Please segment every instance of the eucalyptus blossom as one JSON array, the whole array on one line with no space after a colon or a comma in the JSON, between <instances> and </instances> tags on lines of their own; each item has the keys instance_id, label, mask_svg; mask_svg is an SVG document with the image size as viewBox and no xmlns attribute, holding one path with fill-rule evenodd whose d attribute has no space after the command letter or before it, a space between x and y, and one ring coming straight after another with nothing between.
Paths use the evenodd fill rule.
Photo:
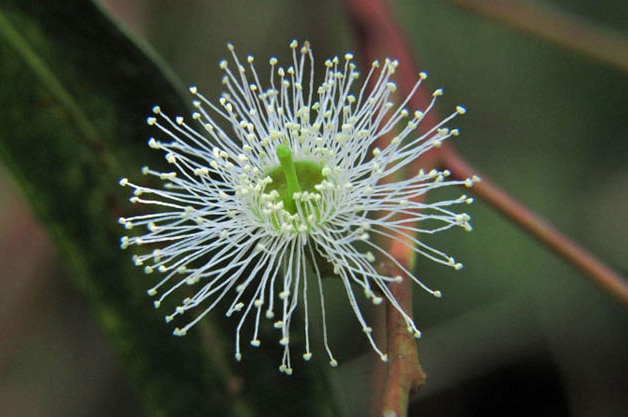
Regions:
<instances>
[{"instance_id":1,"label":"eucalyptus blossom","mask_svg":"<svg viewBox=\"0 0 628 417\"><path fill-rule=\"evenodd\" d=\"M260 80L253 55L241 61L230 44L231 61L220 61L225 91L215 103L191 86L194 110L189 120L170 116L156 106L147 121L160 135L148 141L150 148L163 152L171 171L158 171L145 166L141 171L162 184L154 188L121 179L120 185L133 188L132 203L144 205L143 214L118 219L131 235L121 237L121 248L138 247L132 260L148 274L159 274L161 278L148 292L158 309L166 298L182 292L188 296L164 317L168 323L193 310L197 312L173 333L182 337L207 314L219 306L224 315L238 317L235 332L235 359L241 360L243 340L258 348L261 344L260 329L266 319L276 328L284 352L279 370L292 374L290 339L294 314L302 314L305 361L312 358L310 331L314 309L320 309L323 342L330 365L338 364L329 343L324 278L340 279L348 301L370 345L384 362L388 355L379 348L357 300L361 297L377 305L387 302L401 313L411 334L420 338L420 331L389 290L388 283L410 279L434 297L441 297L387 252L385 242L397 240L417 254L457 270L463 266L452 257L426 244L421 237L455 227L471 230L469 215L454 211L454 207L473 202L467 195L429 203L422 198L432 189L461 185L469 187L478 179L448 180L448 170L422 170L403 176L418 157L459 133L447 124L466 110L460 105L437 125L418 133L424 114L432 110L442 90L436 89L427 108L410 112L406 106L428 75L421 72L411 93L394 105L398 89L392 80L398 61L373 62L362 82L351 53L324 61L324 76L321 85L315 85L313 53L308 43L291 42L292 62L286 67L280 66L276 57L270 58L270 79L265 83ZM403 274L391 277L376 266L381 262L393 263ZM243 331L248 319L253 325ZM307 293L316 290L317 298Z\"/></svg>"}]
</instances>

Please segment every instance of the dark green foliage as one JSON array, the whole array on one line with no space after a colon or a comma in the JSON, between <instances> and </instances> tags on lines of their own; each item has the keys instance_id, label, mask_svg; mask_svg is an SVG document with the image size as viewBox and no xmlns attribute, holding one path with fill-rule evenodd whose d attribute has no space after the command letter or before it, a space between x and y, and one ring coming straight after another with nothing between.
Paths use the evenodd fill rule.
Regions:
<instances>
[{"instance_id":1,"label":"dark green foliage","mask_svg":"<svg viewBox=\"0 0 628 417\"><path fill-rule=\"evenodd\" d=\"M73 0L60 2L3 1L0 10L0 152L34 208L57 242L70 269L131 375L147 414L153 416L276 415L315 416L331 414L332 407L324 380L313 363L289 379L278 373L279 351L267 358L259 352L232 371L231 333L211 324L183 338L175 338L154 309L144 290L153 282L131 263L129 254L119 250L118 241L121 230L116 218L131 212L126 193L116 184L119 177L139 175L140 165L162 165L162 155L147 148L146 141L151 133L144 122L152 105L158 103L170 112L186 113L186 106L170 77L90 2ZM234 381L241 381L240 390L234 388Z\"/></svg>"}]
</instances>

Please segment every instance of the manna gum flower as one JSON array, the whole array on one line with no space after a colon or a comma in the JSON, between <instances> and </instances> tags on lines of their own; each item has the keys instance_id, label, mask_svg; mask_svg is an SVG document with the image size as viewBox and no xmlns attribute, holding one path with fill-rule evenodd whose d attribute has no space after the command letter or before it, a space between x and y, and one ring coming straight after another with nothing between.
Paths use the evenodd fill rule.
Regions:
<instances>
[{"instance_id":1,"label":"manna gum flower","mask_svg":"<svg viewBox=\"0 0 628 417\"><path fill-rule=\"evenodd\" d=\"M398 106L392 102L397 90L393 80L397 61L374 62L361 85L352 54L326 60L323 84L314 86L314 56L308 43L291 42L292 63L286 69L271 57L269 84L262 84L250 55L243 64L229 44L233 63L220 62L225 90L216 104L201 94L195 86L190 88L195 109L189 123L182 117L170 117L156 106L146 123L161 130L161 139L150 138L149 147L163 152L173 171L159 172L144 166L142 172L163 182L160 188L150 188L121 179L119 184L133 188L132 203L153 207L150 213L118 219L125 228L143 230L139 235L121 237L121 247L139 246L148 248L132 258L148 274L159 271L165 277L148 291L156 307L176 291L192 293L166 319L167 323L191 309L203 309L189 323L174 330L174 335L183 335L221 302L227 304L226 316L240 315L235 333L235 358L240 361L244 325L247 319L253 320L251 346L260 346L260 327L264 318L273 322L284 350L280 370L292 374L290 343L291 322L300 303L304 318L304 360L312 358L310 334L312 308L321 309L323 341L330 365L337 366L328 338L323 279L329 275L341 280L353 312L374 351L386 362L388 356L379 348L358 303L359 292L374 304L390 303L404 318L409 332L418 338L421 334L412 318L401 308L386 284L409 278L433 296L440 297L441 292L430 289L386 251L379 242L397 238L416 253L457 270L463 266L448 255L418 239L416 234L431 234L455 227L471 230L469 215L452 211L450 207L473 202L466 194L454 199L428 203L420 200L429 190L456 185L471 186L477 178L460 181L448 180L448 170L416 171L409 177L388 182L423 154L459 132L445 126L465 109L460 106L449 116L423 134L416 133L423 116L432 109L443 90L436 90L427 109L411 112L404 108L428 75L420 73L413 90ZM377 269L377 261L392 262L403 272L403 276L388 276ZM312 306L307 287L318 290L317 306ZM385 147L377 148L378 140L387 135L394 135ZM221 128L220 118L230 129Z\"/></svg>"}]
</instances>

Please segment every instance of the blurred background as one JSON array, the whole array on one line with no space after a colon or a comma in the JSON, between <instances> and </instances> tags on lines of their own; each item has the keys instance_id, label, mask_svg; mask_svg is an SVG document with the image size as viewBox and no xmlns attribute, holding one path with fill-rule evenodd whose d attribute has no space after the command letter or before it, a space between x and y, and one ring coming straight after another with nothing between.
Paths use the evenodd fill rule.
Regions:
<instances>
[{"instance_id":1,"label":"blurred background","mask_svg":"<svg viewBox=\"0 0 628 417\"><path fill-rule=\"evenodd\" d=\"M438 110L445 115L457 104L468 106L468 115L455 121L463 132L455 142L462 155L478 170L623 274L628 276L628 71L518 29L500 19L463 6L465 1L398 0L389 2L422 68L430 73L428 88L444 87L445 93ZM466 265L458 272L419 260L416 273L429 285L444 292L440 301L416 290L414 315L425 336L419 343L420 356L428 376L427 385L412 404L411 416L628 416L628 310L482 203L471 205L474 233L450 232L429 238L429 243L450 253ZM0 166L0 414L4 416L139 416L143 414L125 374L78 291L74 289L63 267L64 260L35 220L5 169ZM354 38L340 2L279 0L193 0L182 2L163 0L100 0L104 8L128 31L153 47L185 85L195 84L211 98L220 93L219 59L226 56L226 43L231 41L242 55L252 53L259 59L258 70L270 56L287 57L290 39L310 40L319 63L326 57L355 50ZM369 401L363 398L370 357L369 349L346 303L341 290L329 303L332 313L331 339L343 364L332 376L345 415L365 415ZM531 3L546 17L551 11L562 19L579 21L609 36L628 36L628 4L623 0L545 0Z\"/></svg>"}]
</instances>

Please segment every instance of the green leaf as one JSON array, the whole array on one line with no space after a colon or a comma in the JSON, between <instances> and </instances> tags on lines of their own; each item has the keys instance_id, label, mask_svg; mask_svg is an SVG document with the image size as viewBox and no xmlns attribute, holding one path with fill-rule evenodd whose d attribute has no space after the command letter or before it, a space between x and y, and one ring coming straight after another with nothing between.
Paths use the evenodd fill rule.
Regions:
<instances>
[{"instance_id":1,"label":"green leaf","mask_svg":"<svg viewBox=\"0 0 628 417\"><path fill-rule=\"evenodd\" d=\"M129 254L119 250L120 227L116 219L132 211L124 191L117 184L119 177L139 175L140 165L161 166L164 156L147 148L146 140L150 135L145 119L154 103L176 114L186 113L186 103L171 76L123 33L91 2L72 0L57 3L21 1L3 1L0 7L0 102L0 152L39 217L54 237L78 285L90 302L94 313L106 331L132 378L148 415L157 416L234 415L282 415L317 416L334 414L325 378L317 364L302 365L291 378L283 376L277 370L281 352L279 347L246 354L243 363L236 365L231 353L233 326L219 315L184 338L176 338L154 309L145 291L153 282L131 263Z\"/></svg>"}]
</instances>

